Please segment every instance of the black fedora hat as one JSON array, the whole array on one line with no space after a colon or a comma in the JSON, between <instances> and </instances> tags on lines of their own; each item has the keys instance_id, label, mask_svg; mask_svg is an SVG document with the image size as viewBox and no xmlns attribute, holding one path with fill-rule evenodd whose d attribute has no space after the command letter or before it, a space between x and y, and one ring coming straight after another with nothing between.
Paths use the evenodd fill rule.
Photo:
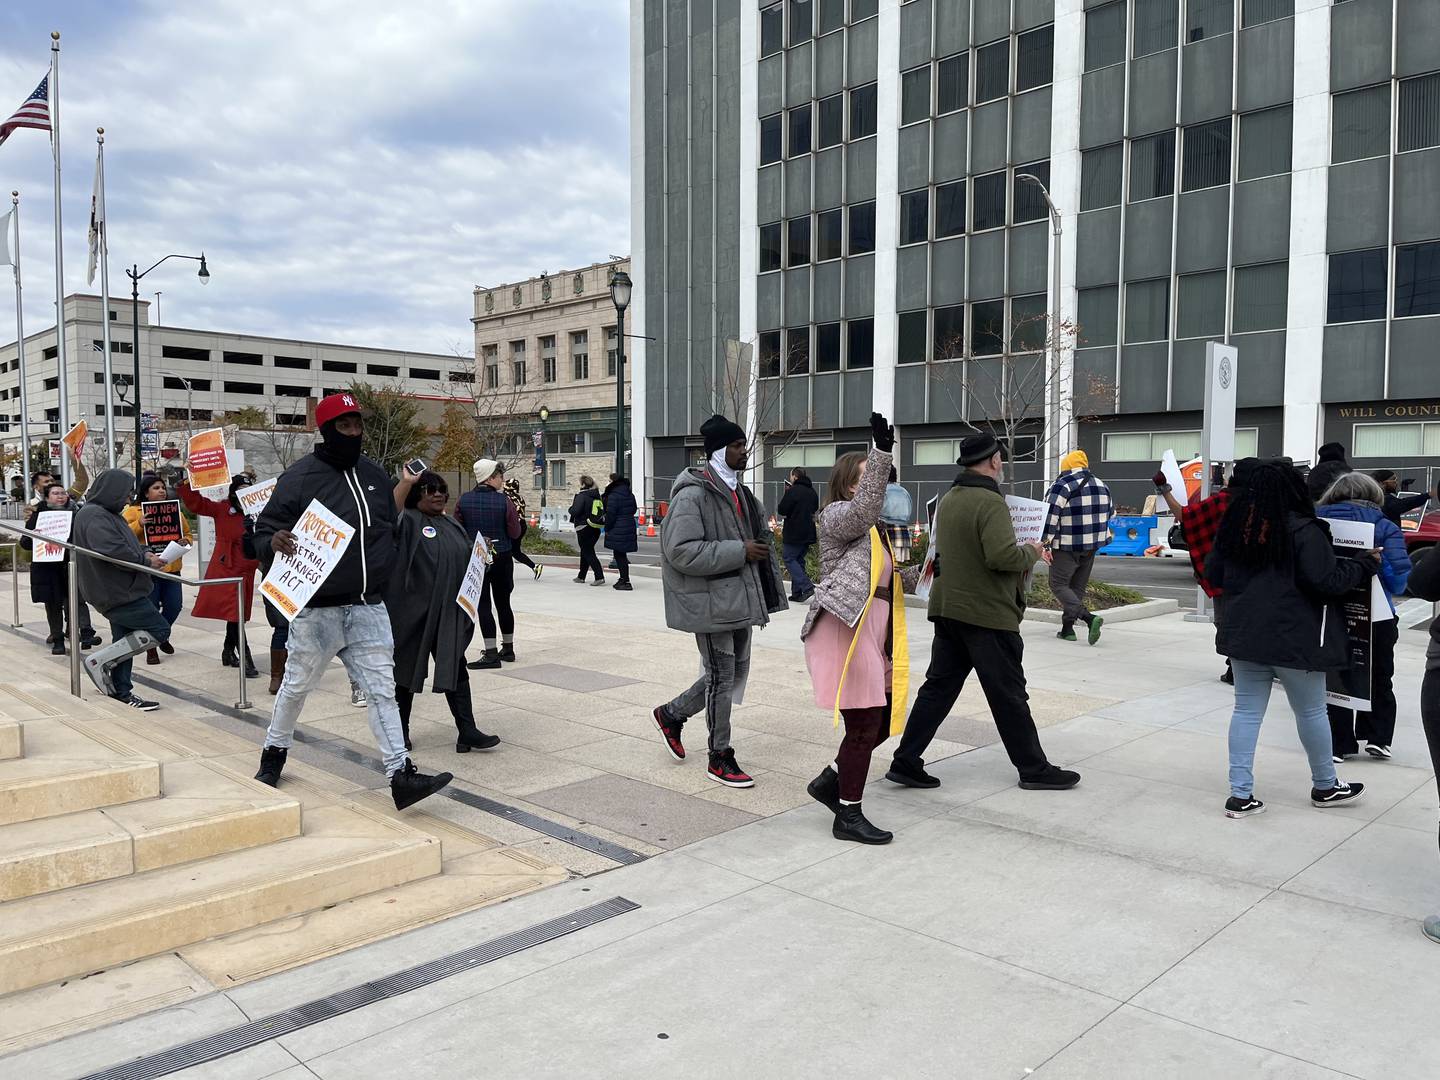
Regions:
<instances>
[{"instance_id":1,"label":"black fedora hat","mask_svg":"<svg viewBox=\"0 0 1440 1080\"><path fill-rule=\"evenodd\" d=\"M1004 447L992 434L983 433L965 437L960 443L960 454L956 462L959 466L971 466L990 459L995 453L1000 452L1003 461L1009 457Z\"/></svg>"}]
</instances>

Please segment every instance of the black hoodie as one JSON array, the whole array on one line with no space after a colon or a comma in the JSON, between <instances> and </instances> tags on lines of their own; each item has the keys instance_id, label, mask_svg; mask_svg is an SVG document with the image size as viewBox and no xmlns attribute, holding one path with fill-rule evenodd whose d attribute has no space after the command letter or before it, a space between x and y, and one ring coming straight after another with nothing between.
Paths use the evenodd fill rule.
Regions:
<instances>
[{"instance_id":1,"label":"black hoodie","mask_svg":"<svg viewBox=\"0 0 1440 1080\"><path fill-rule=\"evenodd\" d=\"M818 497L808 477L799 477L784 493L777 508L778 514L784 519L783 538L785 544L814 544L817 540L814 518L818 508Z\"/></svg>"},{"instance_id":2,"label":"black hoodie","mask_svg":"<svg viewBox=\"0 0 1440 1080\"><path fill-rule=\"evenodd\" d=\"M76 512L72 535L73 542L103 555L148 567L148 555L121 514L135 489L134 474L122 469L106 469L94 480L87 494L86 503ZM132 601L151 596L154 578L142 572L77 554L78 587L82 598L104 614Z\"/></svg>"}]
</instances>

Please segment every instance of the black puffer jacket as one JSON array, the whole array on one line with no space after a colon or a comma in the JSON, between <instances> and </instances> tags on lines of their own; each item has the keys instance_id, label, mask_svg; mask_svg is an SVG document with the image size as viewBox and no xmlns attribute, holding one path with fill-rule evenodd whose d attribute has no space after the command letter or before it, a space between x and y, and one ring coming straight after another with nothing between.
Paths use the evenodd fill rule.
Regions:
<instances>
[{"instance_id":1,"label":"black puffer jacket","mask_svg":"<svg viewBox=\"0 0 1440 1080\"><path fill-rule=\"evenodd\" d=\"M1206 579L1223 591L1216 599L1219 622L1216 649L1221 656L1305 671L1342 670L1348 666L1344 617L1338 598L1367 581L1379 568L1374 559L1337 557L1332 548L1328 526L1319 518L1292 513L1289 523L1294 552L1289 566L1256 570L1223 557L1217 545L1206 561Z\"/></svg>"},{"instance_id":2,"label":"black puffer jacket","mask_svg":"<svg viewBox=\"0 0 1440 1080\"><path fill-rule=\"evenodd\" d=\"M1431 548L1424 557L1416 560L1407 584L1408 591L1412 596L1433 602L1440 601L1440 549ZM1434 618L1430 625L1430 641L1427 651L1426 671L1440 671L1440 618Z\"/></svg>"},{"instance_id":3,"label":"black puffer jacket","mask_svg":"<svg viewBox=\"0 0 1440 1080\"><path fill-rule=\"evenodd\" d=\"M818 497L808 477L801 477L789 486L782 497L776 511L783 520L783 539L786 544L812 544L817 542L817 534L814 520L818 507Z\"/></svg>"}]
</instances>

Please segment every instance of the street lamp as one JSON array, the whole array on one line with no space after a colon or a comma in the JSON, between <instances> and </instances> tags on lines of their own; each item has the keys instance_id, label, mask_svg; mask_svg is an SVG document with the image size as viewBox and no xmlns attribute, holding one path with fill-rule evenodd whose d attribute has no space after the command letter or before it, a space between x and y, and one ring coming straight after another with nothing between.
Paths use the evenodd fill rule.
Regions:
<instances>
[{"instance_id":1,"label":"street lamp","mask_svg":"<svg viewBox=\"0 0 1440 1080\"><path fill-rule=\"evenodd\" d=\"M161 372L162 376L167 376L182 382L185 388L187 397L186 413L187 449L188 454L188 441L191 436L193 388L191 380L176 372L166 370Z\"/></svg>"},{"instance_id":2,"label":"street lamp","mask_svg":"<svg viewBox=\"0 0 1440 1080\"><path fill-rule=\"evenodd\" d=\"M542 511L547 505L548 469L546 427L550 414L548 407L543 405L538 409L538 417L540 425L541 445L541 451L539 455L541 467L541 504Z\"/></svg>"},{"instance_id":3,"label":"street lamp","mask_svg":"<svg viewBox=\"0 0 1440 1080\"><path fill-rule=\"evenodd\" d=\"M125 273L132 279L132 335L135 432L135 462L136 486L138 491L142 475L141 453L142 437L142 420L140 386L140 352L138 310L138 285L140 280L164 262L173 258L187 259L200 262L198 276L202 285L208 284L210 276L204 252L197 256L171 254L162 258L142 272L135 263Z\"/></svg>"},{"instance_id":4,"label":"street lamp","mask_svg":"<svg viewBox=\"0 0 1440 1080\"><path fill-rule=\"evenodd\" d=\"M1062 436L1062 411L1060 403L1060 317L1062 218L1045 183L1031 173L1017 173L1015 179L1030 182L1038 187L1047 206L1052 226L1053 241L1052 280L1052 292L1050 304L1049 348L1050 354L1050 405L1048 421L1052 442L1051 455L1057 457L1066 451L1065 440Z\"/></svg>"},{"instance_id":5,"label":"street lamp","mask_svg":"<svg viewBox=\"0 0 1440 1080\"><path fill-rule=\"evenodd\" d=\"M630 302L632 293L632 281L626 272L616 270L610 282L610 294L617 313L617 354L616 377L617 381L616 398L617 402L616 425L616 461L615 472L619 475L625 475L624 459L625 433L624 411L625 405L625 352L624 313Z\"/></svg>"}]
</instances>

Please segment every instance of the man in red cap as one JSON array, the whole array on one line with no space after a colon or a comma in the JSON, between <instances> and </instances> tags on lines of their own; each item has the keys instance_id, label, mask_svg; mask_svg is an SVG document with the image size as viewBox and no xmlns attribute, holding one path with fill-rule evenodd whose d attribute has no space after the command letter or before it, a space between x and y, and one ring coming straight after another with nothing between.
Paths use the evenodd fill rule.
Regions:
<instances>
[{"instance_id":1,"label":"man in red cap","mask_svg":"<svg viewBox=\"0 0 1440 1080\"><path fill-rule=\"evenodd\" d=\"M367 693L370 727L384 760L396 807L400 810L442 789L453 778L449 772L431 776L419 773L407 752L395 695L393 634L382 596L394 559L396 516L391 479L379 465L361 454L365 425L355 396L343 391L324 398L315 411L322 442L280 476L273 495L257 521L254 534L255 550L267 573L276 553L293 556L298 546L292 528L313 499L358 530L337 564L291 623L286 670L275 703L256 779L277 787L305 696L316 686L332 658L339 655L352 681Z\"/></svg>"}]
</instances>

